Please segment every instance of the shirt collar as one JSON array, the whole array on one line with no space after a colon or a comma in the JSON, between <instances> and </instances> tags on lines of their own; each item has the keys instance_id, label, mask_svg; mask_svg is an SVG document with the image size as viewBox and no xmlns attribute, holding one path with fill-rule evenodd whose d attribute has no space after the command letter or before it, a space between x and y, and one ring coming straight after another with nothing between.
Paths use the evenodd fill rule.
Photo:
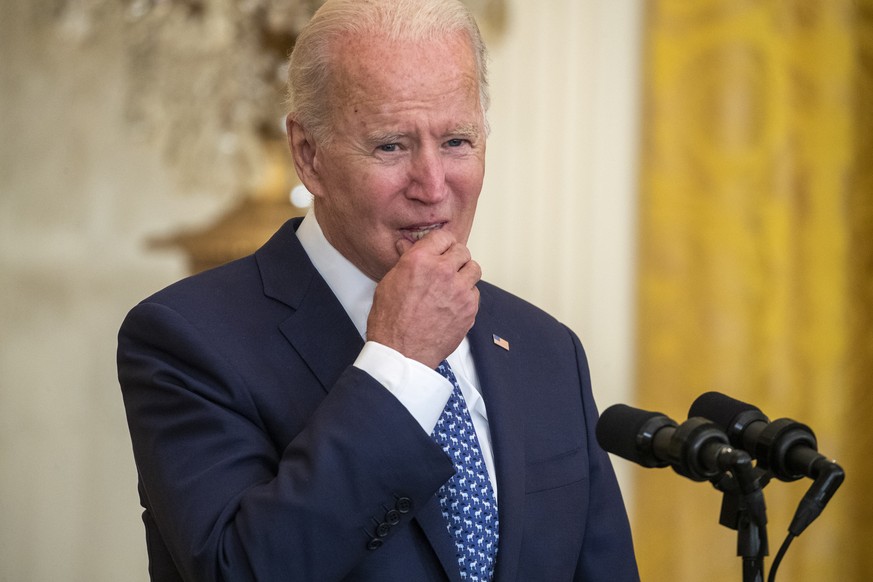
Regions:
<instances>
[{"instance_id":1,"label":"shirt collar","mask_svg":"<svg viewBox=\"0 0 873 582\"><path fill-rule=\"evenodd\" d=\"M297 230L297 237L318 272L322 276L349 316L362 338L366 340L366 325L377 283L368 277L331 245L324 235L311 208Z\"/></svg>"},{"instance_id":2,"label":"shirt collar","mask_svg":"<svg viewBox=\"0 0 873 582\"><path fill-rule=\"evenodd\" d=\"M326 282L352 321L362 338L366 341L366 327L377 283L368 277L331 245L324 235L311 208L297 230L297 237L316 269ZM454 371L471 410L480 410L484 416L484 407L478 387L479 383L468 340L466 336L455 351L447 358Z\"/></svg>"}]
</instances>

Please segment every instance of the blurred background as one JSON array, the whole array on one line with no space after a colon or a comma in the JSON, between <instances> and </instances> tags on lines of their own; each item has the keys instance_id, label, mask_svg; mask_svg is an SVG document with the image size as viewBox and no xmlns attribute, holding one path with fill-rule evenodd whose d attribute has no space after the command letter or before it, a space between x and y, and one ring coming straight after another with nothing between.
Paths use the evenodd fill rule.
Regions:
<instances>
[{"instance_id":1,"label":"blurred background","mask_svg":"<svg viewBox=\"0 0 873 582\"><path fill-rule=\"evenodd\" d=\"M823 514L793 545L780 569L779 580L862 581L873 579L873 507L865 493L872 489L873 342L873 0L471 0L491 49L492 107L487 176L470 245L487 279L547 309L578 332L587 348L600 409L620 401L684 421L689 405L702 391L717 390L760 406L771 418L792 417L814 427L822 453L837 458L848 477ZM0 515L0 581L145 581L148 577L133 461L115 371L115 334L127 310L142 298L191 272L248 251L286 217L306 211L287 202L295 180L282 144L282 60L318 0L0 0ZM719 525L720 492L662 469L642 469L615 458L630 512L643 581L741 580L735 532ZM767 489L771 556L778 549L795 506L812 481L773 482Z\"/></svg>"}]
</instances>

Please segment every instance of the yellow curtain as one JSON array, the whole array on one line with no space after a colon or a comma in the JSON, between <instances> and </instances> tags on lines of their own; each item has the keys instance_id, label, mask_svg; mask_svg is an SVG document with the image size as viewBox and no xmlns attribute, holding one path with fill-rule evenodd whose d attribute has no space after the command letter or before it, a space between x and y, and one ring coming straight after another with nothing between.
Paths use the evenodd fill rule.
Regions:
<instances>
[{"instance_id":1,"label":"yellow curtain","mask_svg":"<svg viewBox=\"0 0 873 582\"><path fill-rule=\"evenodd\" d=\"M822 515L794 542L779 570L778 581L873 581L873 115L873 0L652 0L647 2L639 254L638 406L684 420L691 402L704 391L716 390L761 407L770 418L791 417L815 429L821 453L836 458L847 472L846 481ZM643 581L741 581L741 560L736 555L736 533L718 524L721 494L707 483L693 483L666 470L636 469L634 532ZM806 479L790 483L772 481L765 490L769 516L770 566L800 498L813 481Z\"/></svg>"}]
</instances>

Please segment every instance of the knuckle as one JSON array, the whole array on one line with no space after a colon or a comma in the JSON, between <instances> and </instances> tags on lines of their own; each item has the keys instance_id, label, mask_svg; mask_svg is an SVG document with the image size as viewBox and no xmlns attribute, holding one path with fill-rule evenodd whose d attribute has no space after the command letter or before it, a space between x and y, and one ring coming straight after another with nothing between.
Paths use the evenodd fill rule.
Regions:
<instances>
[{"instance_id":1,"label":"knuckle","mask_svg":"<svg viewBox=\"0 0 873 582\"><path fill-rule=\"evenodd\" d=\"M439 236L437 240L443 243L447 246L452 246L450 245L455 244L456 240L454 236L449 230L439 229L433 232Z\"/></svg>"},{"instance_id":2,"label":"knuckle","mask_svg":"<svg viewBox=\"0 0 873 582\"><path fill-rule=\"evenodd\" d=\"M454 278L457 273L457 270L451 262L443 260L444 261L438 261L434 268L435 274L441 279L446 279L451 282Z\"/></svg>"}]
</instances>

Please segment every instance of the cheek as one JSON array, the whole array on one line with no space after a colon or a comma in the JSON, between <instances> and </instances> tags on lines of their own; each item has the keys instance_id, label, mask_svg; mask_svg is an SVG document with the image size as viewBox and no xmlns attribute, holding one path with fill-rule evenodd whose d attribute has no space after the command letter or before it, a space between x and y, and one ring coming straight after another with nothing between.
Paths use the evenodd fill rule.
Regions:
<instances>
[{"instance_id":1,"label":"cheek","mask_svg":"<svg viewBox=\"0 0 873 582\"><path fill-rule=\"evenodd\" d=\"M387 197L394 193L403 189L410 182L408 167L404 164L398 163L391 166L372 168L360 176L365 189L372 193L374 197Z\"/></svg>"},{"instance_id":2,"label":"cheek","mask_svg":"<svg viewBox=\"0 0 873 582\"><path fill-rule=\"evenodd\" d=\"M332 205L345 215L351 222L359 221L363 218L372 216L376 202L377 197L372 195L374 187L366 173L358 172L344 172L335 176L328 197L332 198Z\"/></svg>"},{"instance_id":3,"label":"cheek","mask_svg":"<svg viewBox=\"0 0 873 582\"><path fill-rule=\"evenodd\" d=\"M350 186L352 194L360 211L372 216L379 215L391 210L392 202L398 195L403 193L409 183L408 173L403 170L392 168L366 172L357 175L355 181Z\"/></svg>"},{"instance_id":4,"label":"cheek","mask_svg":"<svg viewBox=\"0 0 873 582\"><path fill-rule=\"evenodd\" d=\"M460 171L453 176L448 178L451 187L459 196L464 207L475 208L477 200L483 184L484 176L484 172L480 165L470 168L466 168Z\"/></svg>"}]
</instances>

